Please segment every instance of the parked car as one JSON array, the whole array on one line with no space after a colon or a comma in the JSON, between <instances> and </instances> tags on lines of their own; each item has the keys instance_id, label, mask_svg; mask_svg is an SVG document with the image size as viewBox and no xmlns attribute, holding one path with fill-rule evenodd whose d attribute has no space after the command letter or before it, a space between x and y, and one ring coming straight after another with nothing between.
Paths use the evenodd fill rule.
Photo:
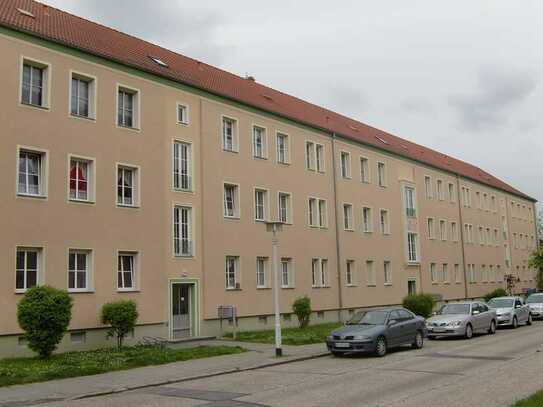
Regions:
<instances>
[{"instance_id":1,"label":"parked car","mask_svg":"<svg viewBox=\"0 0 543 407\"><path fill-rule=\"evenodd\" d=\"M526 301L531 311L531 314L534 319L539 318L543 318L543 293L535 293L530 295L529 295Z\"/></svg>"},{"instance_id":2,"label":"parked car","mask_svg":"<svg viewBox=\"0 0 543 407\"><path fill-rule=\"evenodd\" d=\"M340 356L347 353L373 353L381 357L385 355L390 348L406 345L419 349L423 347L426 331L424 319L401 307L378 309L357 312L352 317L343 327L333 331L327 338L327 347L334 356Z\"/></svg>"},{"instance_id":3,"label":"parked car","mask_svg":"<svg viewBox=\"0 0 543 407\"><path fill-rule=\"evenodd\" d=\"M520 297L511 296L509 297L496 297L491 299L487 304L490 307L496 310L498 326L509 326L515 329L521 323L526 323L526 325L532 325L532 314L528 305L524 303L523 299Z\"/></svg>"},{"instance_id":4,"label":"parked car","mask_svg":"<svg viewBox=\"0 0 543 407\"><path fill-rule=\"evenodd\" d=\"M449 303L445 305L432 317L428 319L426 325L429 339L445 336L463 336L468 339L472 338L473 334L479 332L486 332L490 334L495 334L497 325L496 310L489 308L485 303L475 302L465 302Z\"/></svg>"}]
</instances>

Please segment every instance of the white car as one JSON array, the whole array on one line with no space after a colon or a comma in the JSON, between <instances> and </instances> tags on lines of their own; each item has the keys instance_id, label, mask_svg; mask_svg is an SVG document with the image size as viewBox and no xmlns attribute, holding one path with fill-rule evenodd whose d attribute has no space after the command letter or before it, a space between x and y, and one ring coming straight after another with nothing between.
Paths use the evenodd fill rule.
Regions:
<instances>
[{"instance_id":1,"label":"white car","mask_svg":"<svg viewBox=\"0 0 543 407\"><path fill-rule=\"evenodd\" d=\"M508 297L494 297L486 304L491 308L495 309L496 311L498 326L508 326L514 329L520 324L532 325L532 314L529 306L525 304L522 297L510 296Z\"/></svg>"},{"instance_id":2,"label":"white car","mask_svg":"<svg viewBox=\"0 0 543 407\"><path fill-rule=\"evenodd\" d=\"M526 301L531 311L532 316L534 319L539 318L543 318L543 293L534 293L529 296Z\"/></svg>"},{"instance_id":3,"label":"white car","mask_svg":"<svg viewBox=\"0 0 543 407\"><path fill-rule=\"evenodd\" d=\"M426 324L427 330L427 337L434 340L436 337L453 336L462 336L468 339L472 338L473 334L479 332L494 334L496 330L497 323L495 310L489 308L486 304L475 301L471 302L458 302L445 304L438 313L428 319Z\"/></svg>"}]
</instances>

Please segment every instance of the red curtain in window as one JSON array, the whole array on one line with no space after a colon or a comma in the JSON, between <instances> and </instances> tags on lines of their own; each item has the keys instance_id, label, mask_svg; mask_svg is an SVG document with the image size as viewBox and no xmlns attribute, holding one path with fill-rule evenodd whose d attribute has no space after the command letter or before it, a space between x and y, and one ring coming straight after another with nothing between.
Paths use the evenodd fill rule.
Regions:
<instances>
[{"instance_id":1,"label":"red curtain in window","mask_svg":"<svg viewBox=\"0 0 543 407\"><path fill-rule=\"evenodd\" d=\"M87 184L86 175L80 165L78 167L77 163L72 163L70 171L70 189L73 191L87 191Z\"/></svg>"}]
</instances>

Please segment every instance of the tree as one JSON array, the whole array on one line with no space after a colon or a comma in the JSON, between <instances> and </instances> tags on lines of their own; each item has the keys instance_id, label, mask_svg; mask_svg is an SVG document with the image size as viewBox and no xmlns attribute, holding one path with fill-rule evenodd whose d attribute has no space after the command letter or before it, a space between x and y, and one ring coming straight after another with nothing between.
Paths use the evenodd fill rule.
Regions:
<instances>
[{"instance_id":1,"label":"tree","mask_svg":"<svg viewBox=\"0 0 543 407\"><path fill-rule=\"evenodd\" d=\"M131 300L120 300L122 301L113 302L104 304L102 308L101 320L103 324L110 326L107 335L108 337L116 337L118 350L122 348L124 339L128 333L133 332L138 316L139 316L136 303Z\"/></svg>"},{"instance_id":2,"label":"tree","mask_svg":"<svg viewBox=\"0 0 543 407\"><path fill-rule=\"evenodd\" d=\"M537 275L537 283L538 289L539 291L543 291L543 248L539 248L538 251L533 253L529 261L529 265L530 267L534 267L538 270Z\"/></svg>"},{"instance_id":3,"label":"tree","mask_svg":"<svg viewBox=\"0 0 543 407\"><path fill-rule=\"evenodd\" d=\"M18 305L17 316L19 325L25 332L24 336L28 343L28 347L32 350L38 353L41 358L46 358L50 356L62 339L69 325L72 314L72 299L66 291L47 286L39 286L28 289L26 293Z\"/></svg>"},{"instance_id":4,"label":"tree","mask_svg":"<svg viewBox=\"0 0 543 407\"><path fill-rule=\"evenodd\" d=\"M296 299L293 304L292 309L293 307L293 313L297 316L299 323L299 327L303 329L309 325L310 317L312 312L311 305L311 301L308 296L304 296Z\"/></svg>"},{"instance_id":5,"label":"tree","mask_svg":"<svg viewBox=\"0 0 543 407\"><path fill-rule=\"evenodd\" d=\"M537 223L538 235L540 239L543 239L543 210L540 210L537 217ZM539 247L539 243L538 241L538 245Z\"/></svg>"}]
</instances>

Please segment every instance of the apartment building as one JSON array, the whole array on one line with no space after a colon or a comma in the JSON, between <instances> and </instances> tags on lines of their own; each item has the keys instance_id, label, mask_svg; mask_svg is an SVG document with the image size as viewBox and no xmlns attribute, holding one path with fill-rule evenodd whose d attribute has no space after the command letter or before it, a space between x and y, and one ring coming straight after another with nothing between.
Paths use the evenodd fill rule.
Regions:
<instances>
[{"instance_id":1,"label":"apartment building","mask_svg":"<svg viewBox=\"0 0 543 407\"><path fill-rule=\"evenodd\" d=\"M279 238L281 312L286 325L296 322L290 317L292 301L303 294L311 296L315 321L337 320L360 308L400 303L407 293L428 292L446 300L479 297L513 279L518 292L535 286L534 273L526 262L536 243L535 200L474 166L261 85L251 78L242 78L143 41L30 0L4 0L0 5L0 71L3 91L0 95L0 158L3 163L0 248L3 274L0 286L0 355L27 352L16 318L16 304L27 289L41 283L68 290L74 298L73 320L61 349L83 349L107 343L98 317L102 304L127 297L138 302L140 316L133 342L150 335L171 340L219 334L218 306L235 305L241 330L273 326L271 239L264 222L277 219L285 224Z\"/></svg>"}]
</instances>

